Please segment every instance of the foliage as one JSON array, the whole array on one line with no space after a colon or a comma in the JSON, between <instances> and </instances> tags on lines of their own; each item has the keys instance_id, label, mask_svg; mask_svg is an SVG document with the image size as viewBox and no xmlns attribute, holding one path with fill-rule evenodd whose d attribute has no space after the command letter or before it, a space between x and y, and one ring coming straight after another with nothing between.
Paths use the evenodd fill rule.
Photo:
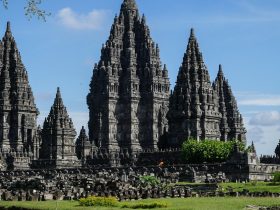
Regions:
<instances>
[{"instance_id":1,"label":"foliage","mask_svg":"<svg viewBox=\"0 0 280 210\"><path fill-rule=\"evenodd\" d=\"M42 20L46 21L46 16L50 16L51 14L40 8L41 3L42 5L42 0L27 0L26 6L24 7L25 13L25 14L28 18L30 20L33 16L37 16L38 19L44 19ZM1 0L0 1L2 1L3 5L6 9L8 9L8 5L10 0Z\"/></svg>"},{"instance_id":2,"label":"foliage","mask_svg":"<svg viewBox=\"0 0 280 210\"><path fill-rule=\"evenodd\" d=\"M130 204L126 204L122 205L122 208L139 209L146 209L161 208L167 208L168 206L168 204L164 202L153 202L151 203L142 203Z\"/></svg>"},{"instance_id":3,"label":"foliage","mask_svg":"<svg viewBox=\"0 0 280 210\"><path fill-rule=\"evenodd\" d=\"M275 155L280 158L280 139L279 142L275 150Z\"/></svg>"},{"instance_id":4,"label":"foliage","mask_svg":"<svg viewBox=\"0 0 280 210\"><path fill-rule=\"evenodd\" d=\"M153 176L142 176L141 175L140 180L144 186L149 186L147 185L154 186L158 185L160 184L160 180L157 178Z\"/></svg>"},{"instance_id":5,"label":"foliage","mask_svg":"<svg viewBox=\"0 0 280 210\"><path fill-rule=\"evenodd\" d=\"M242 152L243 151L245 150L245 146L242 142L228 141L226 142L214 140L206 140L202 141L192 140L188 140L183 143L183 158L189 163L195 163L195 164L207 162L208 163L212 163L223 162L229 159L230 156L234 149L234 145L237 144Z\"/></svg>"},{"instance_id":6,"label":"foliage","mask_svg":"<svg viewBox=\"0 0 280 210\"><path fill-rule=\"evenodd\" d=\"M102 197L90 196L86 198L81 198L79 201L80 205L83 206L95 206L110 207L114 207L118 206L118 200L114 197Z\"/></svg>"},{"instance_id":7,"label":"foliage","mask_svg":"<svg viewBox=\"0 0 280 210\"><path fill-rule=\"evenodd\" d=\"M249 147L248 145L247 152L251 153L255 152L255 149L253 145L250 145Z\"/></svg>"},{"instance_id":8,"label":"foliage","mask_svg":"<svg viewBox=\"0 0 280 210\"><path fill-rule=\"evenodd\" d=\"M7 10L8 7L8 0L1 0L0 1L2 1L3 5Z\"/></svg>"},{"instance_id":9,"label":"foliage","mask_svg":"<svg viewBox=\"0 0 280 210\"><path fill-rule=\"evenodd\" d=\"M276 172L272 175L274 176L273 181L274 182L280 182L280 172Z\"/></svg>"}]
</instances>

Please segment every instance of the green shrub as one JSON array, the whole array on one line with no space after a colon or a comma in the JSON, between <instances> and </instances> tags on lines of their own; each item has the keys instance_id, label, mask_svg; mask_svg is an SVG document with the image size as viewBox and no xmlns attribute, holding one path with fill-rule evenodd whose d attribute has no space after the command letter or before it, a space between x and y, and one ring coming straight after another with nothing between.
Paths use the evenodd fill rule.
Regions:
<instances>
[{"instance_id":1,"label":"green shrub","mask_svg":"<svg viewBox=\"0 0 280 210\"><path fill-rule=\"evenodd\" d=\"M274 175L273 182L280 182L280 172L275 172Z\"/></svg>"},{"instance_id":2,"label":"green shrub","mask_svg":"<svg viewBox=\"0 0 280 210\"><path fill-rule=\"evenodd\" d=\"M156 186L160 184L160 180L154 176L140 176L140 180L142 183L142 185L146 186L150 185L152 186Z\"/></svg>"},{"instance_id":3,"label":"green shrub","mask_svg":"<svg viewBox=\"0 0 280 210\"><path fill-rule=\"evenodd\" d=\"M183 143L183 158L189 163L204 163L202 162L212 163L223 162L229 159L230 156L234 149L234 145L237 143L241 151L245 151L245 145L240 142L230 141L225 142L221 141L213 140L206 140L202 141L192 140L188 140Z\"/></svg>"},{"instance_id":4,"label":"green shrub","mask_svg":"<svg viewBox=\"0 0 280 210\"><path fill-rule=\"evenodd\" d=\"M249 183L253 186L257 186L257 183L259 183L255 180L253 180Z\"/></svg>"},{"instance_id":5,"label":"green shrub","mask_svg":"<svg viewBox=\"0 0 280 210\"><path fill-rule=\"evenodd\" d=\"M118 205L118 200L114 197L102 197L90 196L86 198L81 198L79 201L80 206L97 206L110 207L114 207Z\"/></svg>"},{"instance_id":6,"label":"green shrub","mask_svg":"<svg viewBox=\"0 0 280 210\"><path fill-rule=\"evenodd\" d=\"M122 208L140 209L147 209L160 208L164 208L168 207L168 204L167 203L159 202L155 202L151 203L144 203L130 204L126 204L122 205Z\"/></svg>"}]
</instances>

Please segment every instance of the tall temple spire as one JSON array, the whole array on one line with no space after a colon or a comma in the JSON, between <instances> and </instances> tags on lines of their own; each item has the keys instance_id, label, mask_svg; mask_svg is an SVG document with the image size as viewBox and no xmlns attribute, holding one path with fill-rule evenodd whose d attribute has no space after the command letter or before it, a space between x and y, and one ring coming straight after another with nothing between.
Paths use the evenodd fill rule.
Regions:
<instances>
[{"instance_id":1,"label":"tall temple spire","mask_svg":"<svg viewBox=\"0 0 280 210\"><path fill-rule=\"evenodd\" d=\"M238 140L243 142L246 143L246 130L244 126L242 117L240 113L239 112L236 100L233 94L230 86L224 75L222 68L222 65L219 65L219 70L216 78L214 84L213 82L213 87L219 98L219 110L222 115L223 120L222 120L220 124L220 128L222 135L222 140Z\"/></svg>"},{"instance_id":2,"label":"tall temple spire","mask_svg":"<svg viewBox=\"0 0 280 210\"><path fill-rule=\"evenodd\" d=\"M64 107L59 87L57 89L56 96L54 100L54 103L48 116L45 120L43 127L42 134L42 145L40 155L40 159L53 159L57 160L66 159L71 159L75 160L75 146L74 141L76 134L75 128L74 128L72 120L68 114L65 105Z\"/></svg>"},{"instance_id":3,"label":"tall temple spire","mask_svg":"<svg viewBox=\"0 0 280 210\"><path fill-rule=\"evenodd\" d=\"M152 40L148 26L146 24L145 17L140 18L135 0L124 0L119 15L114 21L111 30L109 38L101 51L101 57L98 65L94 70L87 100L90 112L89 123L89 139L97 145L110 150L119 150L123 148L133 151L143 148L156 148L160 137L165 129L167 130L168 124L166 117L165 118L168 109L170 84L169 81L167 68L161 65L159 48ZM160 129L155 129L155 124L160 124ZM103 109L104 106L109 108L109 110ZM153 113L155 114L149 115L143 113Z\"/></svg>"},{"instance_id":4,"label":"tall temple spire","mask_svg":"<svg viewBox=\"0 0 280 210\"><path fill-rule=\"evenodd\" d=\"M213 91L208 70L204 63L197 40L194 34L194 29L191 29L187 49L183 59L183 61L178 73L177 80L172 96L170 99L170 107L168 115L170 131L170 144L174 147L181 147L182 143L187 139L220 139L220 132L218 124L219 124L221 117L217 107L218 105L217 94Z\"/></svg>"},{"instance_id":5,"label":"tall temple spire","mask_svg":"<svg viewBox=\"0 0 280 210\"><path fill-rule=\"evenodd\" d=\"M4 149L13 149L19 151L23 150L31 152L30 148L32 149L34 135L36 132L37 127L36 123L38 112L34 101L34 97L31 88L29 84L27 72L22 62L21 57L11 30L10 22L7 22L7 26L5 34L2 40L2 47L0 47L0 54L1 58L0 67L1 76L0 93L0 114L5 117L1 119L0 127L3 132L0 136L0 143ZM9 116L15 116L9 120L7 120Z\"/></svg>"},{"instance_id":6,"label":"tall temple spire","mask_svg":"<svg viewBox=\"0 0 280 210\"><path fill-rule=\"evenodd\" d=\"M75 145L74 141L76 134L75 128L74 128L72 120L69 116L66 108L63 104L63 102L59 88L57 88L56 97L55 97L53 106L51 108L50 112L43 125L42 134L42 144L40 154L40 159L48 159L55 160L58 167L60 166L61 161L69 161L68 166L71 166L72 161L78 161L75 152ZM64 165L67 167L67 164Z\"/></svg>"},{"instance_id":7,"label":"tall temple spire","mask_svg":"<svg viewBox=\"0 0 280 210\"><path fill-rule=\"evenodd\" d=\"M86 157L90 154L92 146L92 145L89 140L87 136L86 131L83 125L82 128L80 131L80 133L76 141L76 152L78 159L85 161Z\"/></svg>"}]
</instances>

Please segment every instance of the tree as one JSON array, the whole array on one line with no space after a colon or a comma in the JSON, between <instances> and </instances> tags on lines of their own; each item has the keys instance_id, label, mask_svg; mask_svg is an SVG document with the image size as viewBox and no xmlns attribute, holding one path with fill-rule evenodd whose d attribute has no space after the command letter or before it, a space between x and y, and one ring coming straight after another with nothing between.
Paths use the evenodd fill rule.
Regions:
<instances>
[{"instance_id":1,"label":"tree","mask_svg":"<svg viewBox=\"0 0 280 210\"><path fill-rule=\"evenodd\" d=\"M42 2L42 0L26 0L26 6L24 7L25 13L25 14L29 20L34 16L37 16L38 19L42 19L42 20L46 21L46 16L50 16L51 14L40 8L40 6ZM8 9L9 1L11 0L0 0L1 1L2 1L4 8Z\"/></svg>"},{"instance_id":2,"label":"tree","mask_svg":"<svg viewBox=\"0 0 280 210\"><path fill-rule=\"evenodd\" d=\"M245 151L245 145L242 143L238 141L230 141L226 142L214 140L205 140L201 141L193 140L188 140L183 143L182 151L183 149L183 157L187 162L188 163L193 163L198 164L206 162L207 163L216 163L223 162L227 160L228 160L234 149L234 146L237 144L241 151Z\"/></svg>"},{"instance_id":3,"label":"tree","mask_svg":"<svg viewBox=\"0 0 280 210\"><path fill-rule=\"evenodd\" d=\"M280 139L279 142L275 150L275 155L280 158Z\"/></svg>"}]
</instances>

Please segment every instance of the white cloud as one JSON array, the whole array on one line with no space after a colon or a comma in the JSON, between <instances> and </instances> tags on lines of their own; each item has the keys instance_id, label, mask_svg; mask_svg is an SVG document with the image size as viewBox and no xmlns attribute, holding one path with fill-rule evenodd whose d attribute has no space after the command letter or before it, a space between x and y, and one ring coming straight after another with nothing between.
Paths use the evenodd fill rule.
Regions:
<instances>
[{"instance_id":1,"label":"white cloud","mask_svg":"<svg viewBox=\"0 0 280 210\"><path fill-rule=\"evenodd\" d=\"M45 111L40 111L40 115L39 115L37 120L37 124L41 126L42 129L43 125L43 124L46 117L48 116L49 112Z\"/></svg>"},{"instance_id":2,"label":"white cloud","mask_svg":"<svg viewBox=\"0 0 280 210\"><path fill-rule=\"evenodd\" d=\"M238 9L240 12L239 16L234 14L230 15L231 14L213 16L207 20L210 22L215 23L249 23L268 22L272 22L276 21L276 22L280 21L280 17L279 12L277 9L272 9L268 8L260 7L250 1L232 1L238 6L240 7Z\"/></svg>"},{"instance_id":3,"label":"white cloud","mask_svg":"<svg viewBox=\"0 0 280 210\"><path fill-rule=\"evenodd\" d=\"M262 128L260 127L253 127L249 129L247 135L247 139L248 137L249 141L251 140L255 142L255 143L259 143L263 142L263 136L264 132ZM250 144L250 142L246 142L249 144Z\"/></svg>"},{"instance_id":4,"label":"white cloud","mask_svg":"<svg viewBox=\"0 0 280 210\"><path fill-rule=\"evenodd\" d=\"M69 115L73 121L75 129L78 135L81 129L83 125L87 131L88 126L86 125L88 125L89 113L87 112L69 112Z\"/></svg>"},{"instance_id":5,"label":"white cloud","mask_svg":"<svg viewBox=\"0 0 280 210\"><path fill-rule=\"evenodd\" d=\"M107 11L105 10L93 10L87 14L81 14L77 13L70 8L66 7L68 8L64 8L59 11L57 16L60 23L66 27L73 29L79 30L88 29L93 30L97 30L101 28L107 16Z\"/></svg>"},{"instance_id":6,"label":"white cloud","mask_svg":"<svg viewBox=\"0 0 280 210\"><path fill-rule=\"evenodd\" d=\"M259 111L256 115L254 114L250 114L245 116L244 119L245 126L247 130L247 135L246 133L247 139L247 145L250 145L252 141L254 141L258 156L259 155L270 155L274 154L274 150L278 142L278 140L280 136L280 131L279 124L273 125L252 125L250 122L253 118L260 113Z\"/></svg>"},{"instance_id":7,"label":"white cloud","mask_svg":"<svg viewBox=\"0 0 280 210\"><path fill-rule=\"evenodd\" d=\"M257 98L255 99L245 99L240 101L239 104L245 106L280 106L280 98Z\"/></svg>"},{"instance_id":8,"label":"white cloud","mask_svg":"<svg viewBox=\"0 0 280 210\"><path fill-rule=\"evenodd\" d=\"M239 103L237 104L244 106L280 106L280 95L274 94L268 94L252 92L237 92L236 97L237 95L238 101Z\"/></svg>"},{"instance_id":9,"label":"white cloud","mask_svg":"<svg viewBox=\"0 0 280 210\"><path fill-rule=\"evenodd\" d=\"M47 101L51 100L53 96L52 93L48 92L40 92L36 94L35 93L35 98L36 100Z\"/></svg>"},{"instance_id":10,"label":"white cloud","mask_svg":"<svg viewBox=\"0 0 280 210\"><path fill-rule=\"evenodd\" d=\"M280 112L274 111L270 111L272 112L260 112L252 117L249 122L250 125L267 126L276 126L280 124Z\"/></svg>"}]
</instances>

